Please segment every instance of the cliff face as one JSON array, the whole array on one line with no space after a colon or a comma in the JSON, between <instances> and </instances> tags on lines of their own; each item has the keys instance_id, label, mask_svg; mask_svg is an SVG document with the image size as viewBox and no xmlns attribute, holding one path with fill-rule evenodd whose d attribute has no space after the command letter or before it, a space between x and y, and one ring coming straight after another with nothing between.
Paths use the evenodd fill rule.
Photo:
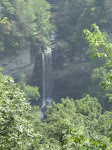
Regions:
<instances>
[{"instance_id":1,"label":"cliff face","mask_svg":"<svg viewBox=\"0 0 112 150\"><path fill-rule=\"evenodd\" d=\"M8 75L14 76L19 75L23 75L23 74L27 76L27 77L32 75L33 72L35 59L34 56L31 55L31 50L29 46L27 47L26 47L22 49L17 51L13 54L9 55L5 54L6 55L0 55L0 67L3 67L4 68L3 73L3 74Z\"/></svg>"},{"instance_id":2,"label":"cliff face","mask_svg":"<svg viewBox=\"0 0 112 150\"><path fill-rule=\"evenodd\" d=\"M54 95L56 99L58 99L69 96L69 97L76 98L80 98L85 91L86 93L89 84L90 82L91 67L88 56L85 53L85 51L76 53L75 54L69 51L61 53L59 46L58 48L55 52L54 50L54 63L53 61L54 69L54 73L53 71L54 79ZM58 38L57 41L59 44Z\"/></svg>"}]
</instances>

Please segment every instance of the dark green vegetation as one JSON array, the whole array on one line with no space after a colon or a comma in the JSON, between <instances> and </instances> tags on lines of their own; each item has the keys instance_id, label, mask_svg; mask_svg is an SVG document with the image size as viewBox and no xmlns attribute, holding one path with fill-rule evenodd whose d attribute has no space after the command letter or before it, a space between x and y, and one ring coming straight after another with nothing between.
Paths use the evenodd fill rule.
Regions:
<instances>
[{"instance_id":1,"label":"dark green vegetation","mask_svg":"<svg viewBox=\"0 0 112 150\"><path fill-rule=\"evenodd\" d=\"M104 27L110 27L110 17L105 17L106 10L104 8L109 5L109 0L107 5L105 1L97 0L69 0L71 1L63 0L59 2L57 16L56 16L58 28L60 32L60 38L66 37L64 38L68 43L64 49L74 50L82 49L85 44L82 35L82 29L87 28L93 23L98 23L92 25L91 31L86 29L83 31L86 36L86 39L90 46L88 52L97 60L92 64L96 67L96 62L98 62L97 68L94 69L92 75L92 81L88 91L89 95L85 94L85 96L79 100L75 100L67 98L65 99L61 99L61 102L56 104L55 102L47 108L46 119L42 123L40 116L39 107L34 105L33 101L37 101L40 96L37 87L28 86L25 82L23 77L18 80L18 84L16 84L13 79L0 73L0 149L4 150L55 150L112 150L112 113L111 111L112 89L112 44L105 34L100 31L98 25L103 30ZM47 46L50 44L50 35L52 26L49 21L50 14L49 10L51 6L43 0L1 0L0 13L1 20L0 25L0 50L6 52L11 53L23 47L30 42L32 49L39 53ZM68 7L66 12L61 13L63 7ZM59 18L69 16L64 21ZM102 14L100 13L102 9ZM31 102L30 106L29 100Z\"/></svg>"},{"instance_id":2,"label":"dark green vegetation","mask_svg":"<svg viewBox=\"0 0 112 150\"><path fill-rule=\"evenodd\" d=\"M72 50L75 54L75 52L83 50L84 46L85 46L85 42L82 36L82 30L86 28L90 28L90 25L94 23L96 23L100 28L104 30L107 29L108 32L111 32L112 22L110 18L112 17L111 14L111 2L108 0L69 0L71 1L65 0L60 0L59 3L57 10L56 21L56 25L58 28L60 34L60 38L65 40L68 44L67 43L66 47L62 48L62 50Z\"/></svg>"},{"instance_id":3,"label":"dark green vegetation","mask_svg":"<svg viewBox=\"0 0 112 150\"><path fill-rule=\"evenodd\" d=\"M0 50L9 52L10 53L22 48L27 45L30 45L32 49L33 50L38 53L40 52L46 48L46 46L50 45L50 37L52 26L49 21L50 13L50 6L46 1L42 0L27 0L29 1L21 0L22 1L16 0L1 0L0 3L0 21L1 19L0 26Z\"/></svg>"}]
</instances>

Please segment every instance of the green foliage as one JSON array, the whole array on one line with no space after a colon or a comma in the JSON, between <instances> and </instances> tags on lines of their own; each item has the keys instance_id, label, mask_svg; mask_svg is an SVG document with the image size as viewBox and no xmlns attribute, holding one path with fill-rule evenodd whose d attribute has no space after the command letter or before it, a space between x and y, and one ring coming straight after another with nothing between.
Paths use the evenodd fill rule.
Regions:
<instances>
[{"instance_id":1,"label":"green foliage","mask_svg":"<svg viewBox=\"0 0 112 150\"><path fill-rule=\"evenodd\" d=\"M92 31L93 29L93 32L90 31L86 29L83 30L84 34L86 34L86 38L85 38L89 44L90 46L91 48L92 46L91 55L91 56L98 57L96 56L106 58L108 57L108 60L106 64L108 67L111 63L111 58L112 60L111 55L112 43L110 43L106 36L106 34L102 33L99 29L99 27L95 24L93 24L91 28Z\"/></svg>"},{"instance_id":2,"label":"green foliage","mask_svg":"<svg viewBox=\"0 0 112 150\"><path fill-rule=\"evenodd\" d=\"M29 85L28 85L26 86L25 86L23 90L25 91L26 95L28 100L33 100L31 99L36 100L38 100L39 96L40 98L39 90L38 92L39 88L34 86L35 87L33 87Z\"/></svg>"},{"instance_id":3,"label":"green foliage","mask_svg":"<svg viewBox=\"0 0 112 150\"><path fill-rule=\"evenodd\" d=\"M99 57L101 60L102 58L106 61L103 62L103 66L94 70L93 73L92 77L97 80L100 79L100 83L99 84L104 88L102 89L106 90L106 95L104 96L108 96L111 101L112 93L111 95L112 91L111 89L112 87L112 44L109 40L108 38L107 40L107 36L106 34L101 32L99 29L99 27L95 24L93 24L91 28L91 31L90 31L86 29L83 30L83 31L86 36L87 43L89 43L91 49L90 53L92 54L90 56L92 57L93 55L94 58Z\"/></svg>"},{"instance_id":4,"label":"green foliage","mask_svg":"<svg viewBox=\"0 0 112 150\"><path fill-rule=\"evenodd\" d=\"M109 97L110 102L112 99L112 76L111 78L112 74L112 44L105 34L100 31L98 26L95 24L93 24L91 29L92 31L85 29L84 32L86 35L86 39L92 49L90 52L91 52L91 56L97 57L105 59L105 60L102 67L94 69L92 76L93 79L99 82L99 83L103 88L106 91L105 94L103 92L104 97ZM112 128L112 124L111 120L112 114L111 112L105 112L101 117L100 115L101 119L99 121L100 129L99 127L100 132L101 132L107 136L109 136L111 140L112 136L111 130ZM107 127L108 125L108 129ZM102 123L103 122L105 123Z\"/></svg>"},{"instance_id":5,"label":"green foliage","mask_svg":"<svg viewBox=\"0 0 112 150\"><path fill-rule=\"evenodd\" d=\"M15 77L15 82L19 83L19 84L24 92L25 92L27 101L30 101L32 103L30 104L35 104L36 102L36 100L37 102L40 96L39 89L40 88L35 86L31 86L27 84L26 83L26 76L24 75L18 75L16 76Z\"/></svg>"},{"instance_id":6,"label":"green foliage","mask_svg":"<svg viewBox=\"0 0 112 150\"><path fill-rule=\"evenodd\" d=\"M106 0L99 1L101 0L69 0L71 1L66 0L62 0L60 1L59 1L57 10L56 15L57 13L56 20L56 25L58 28L61 39L65 39L64 40L71 45L72 49L73 52L80 51L81 51L84 49L85 45L84 39L82 37L82 30L85 28L89 28L91 24L95 23L97 24L103 29L111 30L111 25L109 17L109 16L111 16L110 8L107 15L107 8L109 8L109 0L105 1ZM107 5L108 3L108 7ZM69 49L68 50L69 52Z\"/></svg>"},{"instance_id":7,"label":"green foliage","mask_svg":"<svg viewBox=\"0 0 112 150\"><path fill-rule=\"evenodd\" d=\"M76 112L79 113L80 113L91 118L98 118L100 116L101 112L101 108L100 104L99 104L97 99L95 98L93 98L88 95L86 97L80 100L76 100L75 102Z\"/></svg>"},{"instance_id":8,"label":"green foliage","mask_svg":"<svg viewBox=\"0 0 112 150\"><path fill-rule=\"evenodd\" d=\"M111 103L108 103L110 98L111 98L109 92L110 94L112 90L110 89L112 88L108 88L108 90L104 90L101 86L102 83L105 79L106 81L107 73L108 72L106 68L102 67L99 68L95 68L92 73L91 76L91 83L89 87L88 88L88 92L91 96L95 96L94 95L98 98L99 103L102 105L103 111L104 112L107 110L111 110L112 106L111 107Z\"/></svg>"},{"instance_id":9,"label":"green foliage","mask_svg":"<svg viewBox=\"0 0 112 150\"><path fill-rule=\"evenodd\" d=\"M5 17L7 17L7 18L6 22L2 24L3 21L2 20L0 26L0 35L1 49L6 51L10 53L22 48L27 45L30 45L33 51L35 51L35 53L38 53L43 50L49 45L50 45L50 38L52 27L49 20L50 16L50 4L43 0L38 0L30 1L32 0L27 1L23 0L20 1L16 0L15 1L11 0L5 0L7 1L1 0L0 3L1 11L0 16L1 20Z\"/></svg>"},{"instance_id":10,"label":"green foliage","mask_svg":"<svg viewBox=\"0 0 112 150\"><path fill-rule=\"evenodd\" d=\"M39 106L32 106L31 112L30 113L31 117L30 122L33 126L34 132L34 137L33 135L32 140L31 147L28 148L28 150L33 150L42 149L40 148L41 146L41 141L42 135L41 134L41 130L43 130L42 126L43 128L43 123L41 121L41 117L40 113Z\"/></svg>"},{"instance_id":11,"label":"green foliage","mask_svg":"<svg viewBox=\"0 0 112 150\"><path fill-rule=\"evenodd\" d=\"M111 112L107 112L102 115L101 112L101 107L96 98L93 98L88 95L86 97L79 100L73 101L73 99L66 98L61 100L61 103L57 103L57 104L53 102L53 105L48 107L47 117L43 126L41 133L41 139L40 141L42 145L41 145L43 149L51 149L68 150L68 149L75 150L73 149L80 150L91 150L96 149L108 150L112 148L110 140L111 139L107 137L108 135L109 127L111 130ZM106 116L109 114L109 115L106 121Z\"/></svg>"},{"instance_id":12,"label":"green foliage","mask_svg":"<svg viewBox=\"0 0 112 150\"><path fill-rule=\"evenodd\" d=\"M1 72L0 74L0 149L4 149L2 150L9 149L27 149L31 144L34 132L34 131L31 124L29 122L30 116L29 111L30 113L31 108L29 104L25 99L25 95L23 91L20 88L18 84L15 84L12 78L8 76L4 76Z\"/></svg>"}]
</instances>

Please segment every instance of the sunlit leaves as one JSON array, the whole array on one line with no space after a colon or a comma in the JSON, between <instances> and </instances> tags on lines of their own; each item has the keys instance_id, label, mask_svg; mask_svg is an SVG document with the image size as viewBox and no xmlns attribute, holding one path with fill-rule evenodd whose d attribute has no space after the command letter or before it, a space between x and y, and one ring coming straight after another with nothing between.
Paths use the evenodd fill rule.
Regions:
<instances>
[{"instance_id":1,"label":"sunlit leaves","mask_svg":"<svg viewBox=\"0 0 112 150\"><path fill-rule=\"evenodd\" d=\"M91 56L97 57L95 56L102 57L108 57L109 54L111 50L112 46L112 44L108 42L106 37L105 34L100 31L98 26L95 24L93 24L91 28L91 29L93 32L88 31L90 30L84 29L83 32L86 36L87 44L88 42L91 48L92 48L91 52Z\"/></svg>"},{"instance_id":2,"label":"sunlit leaves","mask_svg":"<svg viewBox=\"0 0 112 150\"><path fill-rule=\"evenodd\" d=\"M29 104L25 99L25 96L22 90L20 89L19 85L15 84L13 79L11 77L2 75L2 73L0 73L0 149L13 149L13 148L16 150L16 149L20 149L24 147L26 150L31 144L31 143L33 136L33 128L29 121L28 120L30 117L29 110L30 112L31 108Z\"/></svg>"},{"instance_id":3,"label":"sunlit leaves","mask_svg":"<svg viewBox=\"0 0 112 150\"><path fill-rule=\"evenodd\" d=\"M40 98L39 90L38 92L39 88L37 87L35 87L28 85L26 86L25 86L23 90L24 90L27 96L27 99L30 100L38 100L39 96Z\"/></svg>"},{"instance_id":4,"label":"sunlit leaves","mask_svg":"<svg viewBox=\"0 0 112 150\"><path fill-rule=\"evenodd\" d=\"M89 150L94 149L98 150L101 149L106 150L111 149L111 144L108 138L106 137L108 128L111 124L109 121L112 119L109 117L107 118L108 120L108 124L106 121L106 116L109 112L107 112L107 114L102 115L101 112L101 107L96 98L93 98L88 95L86 97L79 100L72 101L74 100L72 99L67 98L61 100L61 103L57 103L57 104L53 103L53 105L48 108L47 117L43 126L42 134L41 138L42 148L46 150L52 148L50 149L69 150L67 149L74 150ZM104 128L104 132L102 132L103 126ZM101 125L101 129L99 125L99 123ZM107 143L106 139L107 140L109 141ZM102 139L105 138L105 140Z\"/></svg>"},{"instance_id":5,"label":"sunlit leaves","mask_svg":"<svg viewBox=\"0 0 112 150\"><path fill-rule=\"evenodd\" d=\"M91 31L90 31L86 29L83 30L84 34L86 35L85 39L87 40L87 43L89 43L90 47L92 50L90 50L91 55L89 56L99 57L100 59L100 57L105 59L104 68L103 66L104 70L107 66L107 70L108 70L104 77L103 76L103 80L101 84L101 85L105 90L109 90L107 89L112 87L112 80L111 75L112 77L111 73L112 75L111 71L112 73L111 69L112 65L112 44L108 39L106 33L102 33L99 29L99 28L96 24L92 24Z\"/></svg>"}]
</instances>

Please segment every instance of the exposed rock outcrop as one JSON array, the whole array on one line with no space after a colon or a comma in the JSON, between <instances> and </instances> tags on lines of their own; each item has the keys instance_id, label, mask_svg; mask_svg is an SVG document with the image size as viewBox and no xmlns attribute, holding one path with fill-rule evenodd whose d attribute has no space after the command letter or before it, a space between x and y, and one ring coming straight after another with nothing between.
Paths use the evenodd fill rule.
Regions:
<instances>
[{"instance_id":1,"label":"exposed rock outcrop","mask_svg":"<svg viewBox=\"0 0 112 150\"><path fill-rule=\"evenodd\" d=\"M82 54L83 55L79 54L73 55L71 56L66 53L64 55L58 54L57 58L55 60L54 78L54 88L55 96L57 99L68 96L71 97L76 98L80 98L82 95L87 89L86 89L90 81L91 67L88 59L86 55Z\"/></svg>"},{"instance_id":2,"label":"exposed rock outcrop","mask_svg":"<svg viewBox=\"0 0 112 150\"><path fill-rule=\"evenodd\" d=\"M26 47L22 49L17 51L13 54L9 55L5 54L0 56L0 67L3 67L4 71L3 69L3 74L8 75L14 76L19 75L23 75L23 74L27 76L31 76L31 75L33 72L34 67L35 57L31 55L31 51L30 47Z\"/></svg>"},{"instance_id":3,"label":"exposed rock outcrop","mask_svg":"<svg viewBox=\"0 0 112 150\"><path fill-rule=\"evenodd\" d=\"M55 41L56 42L54 47L56 48L53 51L53 63L54 69L53 73L54 79L54 96L56 101L60 99L60 98L64 98L68 96L74 98L80 98L84 92L86 92L88 85L90 82L91 66L89 61L89 57L85 54L85 50L81 51L74 52L69 50L65 51L62 51L61 48L65 43L66 46L66 42L59 39L57 34Z\"/></svg>"}]
</instances>

